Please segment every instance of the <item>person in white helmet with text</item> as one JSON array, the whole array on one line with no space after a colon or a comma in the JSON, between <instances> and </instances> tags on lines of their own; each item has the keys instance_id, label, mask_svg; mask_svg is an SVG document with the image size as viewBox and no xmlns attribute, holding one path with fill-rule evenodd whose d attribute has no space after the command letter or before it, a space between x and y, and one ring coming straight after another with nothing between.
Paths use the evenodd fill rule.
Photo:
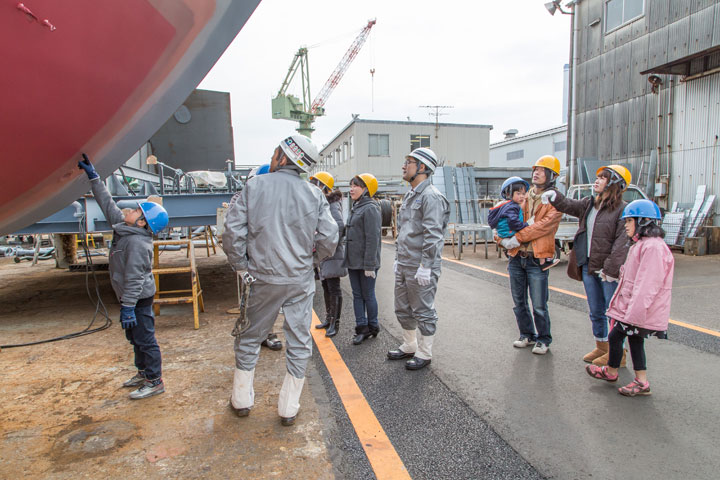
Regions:
<instances>
[{"instance_id":1,"label":"person in white helmet with text","mask_svg":"<svg viewBox=\"0 0 720 480\"><path fill-rule=\"evenodd\" d=\"M227 211L223 236L223 248L232 267L250 281L247 309L248 326L235 337L234 347L236 364L230 406L239 417L248 416L254 403L253 379L261 342L266 339L282 306L285 318L283 327L286 341L286 373L278 400L278 412L283 425L293 425L299 409L299 399L304 384L306 367L312 352L312 341L310 332L315 284L313 270L313 256L320 260L331 256L335 252L338 240L338 227L330 212L328 202L320 190L302 179L300 174L309 171L318 159L318 150L308 137L293 135L283 140L273 153L269 170L275 174L256 176L248 181L237 200Z\"/></svg>"},{"instance_id":2,"label":"person in white helmet with text","mask_svg":"<svg viewBox=\"0 0 720 480\"><path fill-rule=\"evenodd\" d=\"M434 304L434 300L441 271L441 257L449 215L449 202L432 183L431 176L439 164L434 152L428 148L417 148L407 155L403 168L403 180L410 182L411 189L404 197L398 216L398 235L396 244L395 275L395 314L403 330L403 342L398 348L387 353L388 360L409 359L404 366L410 370L419 370L430 364L432 357L432 347L438 319Z\"/></svg>"}]
</instances>

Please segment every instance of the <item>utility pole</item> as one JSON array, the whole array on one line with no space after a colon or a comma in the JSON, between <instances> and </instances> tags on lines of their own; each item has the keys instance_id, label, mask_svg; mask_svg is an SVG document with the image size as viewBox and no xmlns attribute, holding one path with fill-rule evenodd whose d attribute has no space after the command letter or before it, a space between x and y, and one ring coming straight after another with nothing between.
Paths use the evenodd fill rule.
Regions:
<instances>
[{"instance_id":1,"label":"utility pole","mask_svg":"<svg viewBox=\"0 0 720 480\"><path fill-rule=\"evenodd\" d=\"M439 116L448 115L448 113L440 113L440 109L450 108L454 108L454 106L440 105L423 105L418 108L425 108L434 109L436 112L429 112L429 116L430 115L435 117L435 138L438 139L439 123Z\"/></svg>"}]
</instances>

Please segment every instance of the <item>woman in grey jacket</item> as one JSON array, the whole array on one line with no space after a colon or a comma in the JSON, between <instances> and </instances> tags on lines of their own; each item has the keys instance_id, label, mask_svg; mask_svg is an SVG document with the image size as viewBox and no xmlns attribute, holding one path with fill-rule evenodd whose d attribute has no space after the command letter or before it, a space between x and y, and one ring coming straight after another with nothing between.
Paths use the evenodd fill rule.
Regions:
<instances>
[{"instance_id":1,"label":"woman in grey jacket","mask_svg":"<svg viewBox=\"0 0 720 480\"><path fill-rule=\"evenodd\" d=\"M353 340L353 344L358 345L371 336L376 337L379 330L377 301L375 295L376 274L380 266L381 240L381 212L378 203L372 198L377 190L378 183L375 177L367 172L356 176L350 181L350 196L354 203L346 225L347 246L343 266L347 268L353 294L353 304L356 321L356 334Z\"/></svg>"},{"instance_id":2,"label":"woman in grey jacket","mask_svg":"<svg viewBox=\"0 0 720 480\"><path fill-rule=\"evenodd\" d=\"M345 252L343 244L345 229L342 213L342 193L338 190L333 191L334 179L328 172L318 172L309 179L311 183L315 185L323 191L329 204L331 214L338 226L338 245L334 255L320 262L316 267L316 271L323 287L326 312L325 322L315 326L319 329L326 328L326 337L332 337L336 335L339 327L339 321L342 310L342 292L340 286L340 278L347 275L347 271L343 266L344 252Z\"/></svg>"}]
</instances>

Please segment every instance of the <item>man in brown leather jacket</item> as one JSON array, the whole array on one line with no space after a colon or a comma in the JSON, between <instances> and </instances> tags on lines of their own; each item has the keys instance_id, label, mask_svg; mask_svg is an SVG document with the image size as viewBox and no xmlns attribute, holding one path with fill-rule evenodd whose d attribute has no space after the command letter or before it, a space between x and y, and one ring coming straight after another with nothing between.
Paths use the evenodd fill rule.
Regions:
<instances>
[{"instance_id":1,"label":"man in brown leather jacket","mask_svg":"<svg viewBox=\"0 0 720 480\"><path fill-rule=\"evenodd\" d=\"M549 204L543 204L541 200L542 192L553 187L560 170L560 163L558 159L550 155L539 158L533 167L532 187L523 206L523 216L529 226L517 232L515 236L501 240L501 245L508 249L509 260L508 269L516 319L521 336L512 345L517 348L524 348L533 345L532 353L541 355L546 353L552 340L548 308L549 288L549 273L545 266L545 259L555 257L555 234L560 223L562 214ZM528 302L528 291L532 304L532 314Z\"/></svg>"}]
</instances>

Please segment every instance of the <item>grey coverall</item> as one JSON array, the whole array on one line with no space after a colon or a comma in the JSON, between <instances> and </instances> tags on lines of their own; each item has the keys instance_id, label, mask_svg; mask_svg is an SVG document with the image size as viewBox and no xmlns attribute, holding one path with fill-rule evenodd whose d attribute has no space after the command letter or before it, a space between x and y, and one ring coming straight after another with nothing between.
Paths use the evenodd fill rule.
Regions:
<instances>
[{"instance_id":1,"label":"grey coverall","mask_svg":"<svg viewBox=\"0 0 720 480\"><path fill-rule=\"evenodd\" d=\"M423 336L431 336L435 334L438 317L434 307L434 299L441 270L441 257L444 244L444 237L449 217L449 202L431 182L430 177L405 194L398 216L398 235L396 245L397 272L395 276L395 313L404 331L418 328ZM420 265L431 270L431 285L420 286L414 277Z\"/></svg>"},{"instance_id":2,"label":"grey coverall","mask_svg":"<svg viewBox=\"0 0 720 480\"><path fill-rule=\"evenodd\" d=\"M282 167L274 173L250 178L236 202L227 210L223 236L223 249L235 271L247 270L256 280L251 287L247 310L250 326L243 334L235 338L234 348L237 368L248 371L253 370L258 358L261 342L266 338L282 306L285 316L284 331L286 339L286 363L288 372L295 378L303 378L312 350L310 331L315 284L313 270L313 248L317 258L321 260L330 256L335 252L338 240L338 227L331 215L328 203L321 190L303 180L294 167Z\"/></svg>"}]
</instances>

